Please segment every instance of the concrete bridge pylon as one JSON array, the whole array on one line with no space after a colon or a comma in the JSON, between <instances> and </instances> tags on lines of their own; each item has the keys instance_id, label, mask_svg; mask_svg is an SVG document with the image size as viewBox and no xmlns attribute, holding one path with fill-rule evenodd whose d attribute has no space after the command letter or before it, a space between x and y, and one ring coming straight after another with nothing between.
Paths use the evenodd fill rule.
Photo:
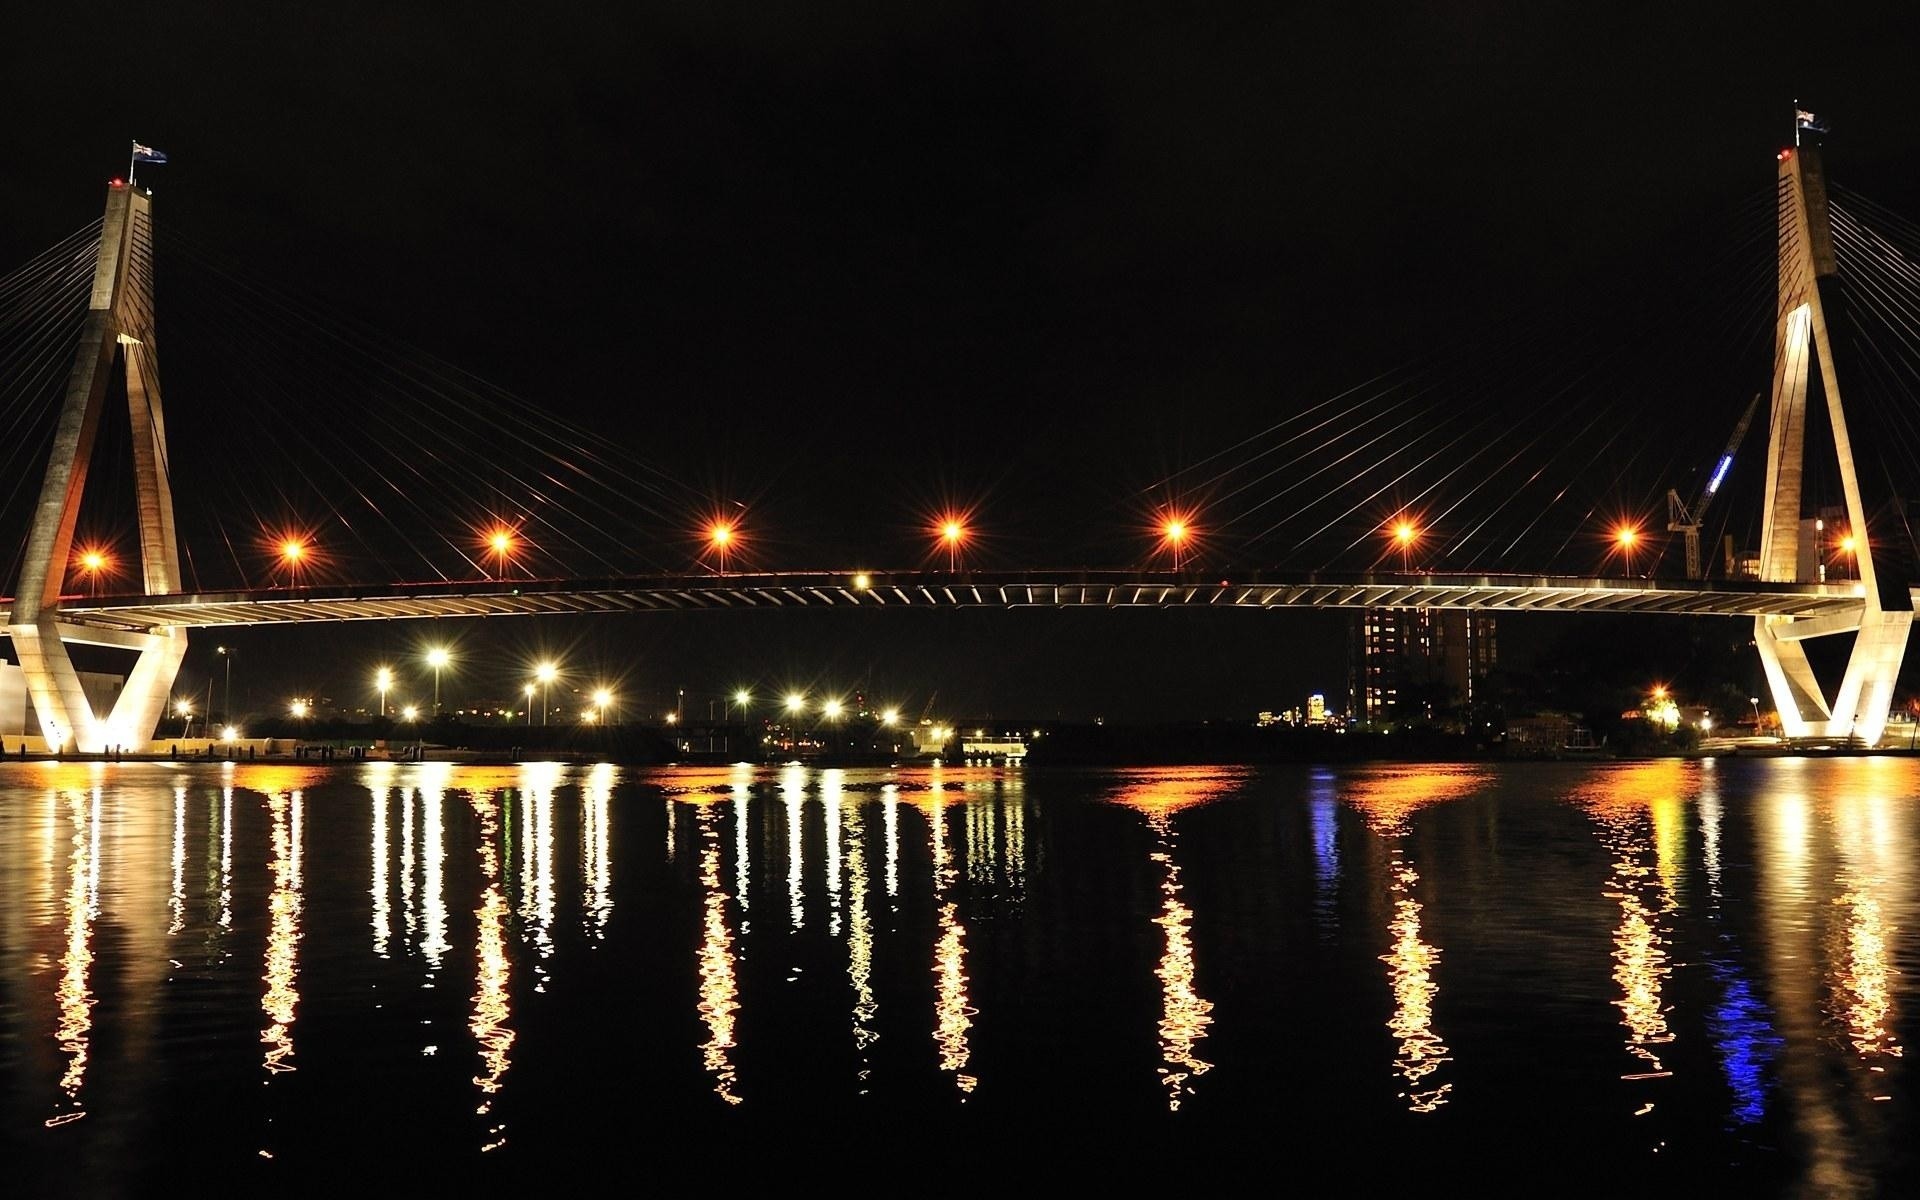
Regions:
<instances>
[{"instance_id":1,"label":"concrete bridge pylon","mask_svg":"<svg viewBox=\"0 0 1920 1200\"><path fill-rule=\"evenodd\" d=\"M1829 330L1829 309L1837 310L1840 273L1834 251L1820 147L1810 144L1781 152L1778 171L1778 301L1768 463L1761 545L1761 579L1776 583L1806 583L1803 564L1824 557L1801 553L1805 429L1812 384L1817 381L1831 428L1862 601L1858 613L1801 620L1771 615L1755 617L1755 642L1787 737L1857 737L1871 747L1881 738L1913 622L1913 598L1903 581L1881 588L1872 550L1874 542L1861 495ZM1856 638L1838 691L1830 699L1816 678L1804 645L1809 638L1854 632Z\"/></svg>"},{"instance_id":2,"label":"concrete bridge pylon","mask_svg":"<svg viewBox=\"0 0 1920 1200\"><path fill-rule=\"evenodd\" d=\"M143 590L150 596L177 592L181 582L169 473L155 329L153 226L150 195L127 181L109 185L90 302L71 370L7 628L42 734L49 746L94 754L112 746L145 747L163 716L186 646L185 631L174 627L122 632L63 621L60 595L74 551L74 537L92 454L116 358L123 361L136 483ZM108 714L95 714L84 692L67 647L71 644L105 645L138 652L134 666Z\"/></svg>"}]
</instances>

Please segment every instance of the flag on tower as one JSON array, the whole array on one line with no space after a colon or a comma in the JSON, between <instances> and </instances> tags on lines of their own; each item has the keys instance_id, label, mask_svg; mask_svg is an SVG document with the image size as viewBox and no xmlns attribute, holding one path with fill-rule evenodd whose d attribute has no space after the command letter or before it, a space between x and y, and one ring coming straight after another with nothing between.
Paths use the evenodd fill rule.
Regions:
<instances>
[{"instance_id":1,"label":"flag on tower","mask_svg":"<svg viewBox=\"0 0 1920 1200\"><path fill-rule=\"evenodd\" d=\"M138 163L164 164L168 161L166 153L149 146L143 145L136 141L132 143L133 160Z\"/></svg>"},{"instance_id":2,"label":"flag on tower","mask_svg":"<svg viewBox=\"0 0 1920 1200\"><path fill-rule=\"evenodd\" d=\"M1796 123L1798 128L1818 132L1829 132L1827 124L1813 112L1796 108Z\"/></svg>"}]
</instances>

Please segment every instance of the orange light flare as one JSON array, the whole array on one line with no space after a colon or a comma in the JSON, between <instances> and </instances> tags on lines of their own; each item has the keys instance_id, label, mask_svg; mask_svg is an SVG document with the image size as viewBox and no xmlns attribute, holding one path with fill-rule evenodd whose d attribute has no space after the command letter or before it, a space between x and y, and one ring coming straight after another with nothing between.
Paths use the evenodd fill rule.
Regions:
<instances>
[{"instance_id":1,"label":"orange light flare","mask_svg":"<svg viewBox=\"0 0 1920 1200\"><path fill-rule=\"evenodd\" d=\"M972 534L966 514L948 513L937 521L934 531L939 543L946 553L950 572L958 569L961 552Z\"/></svg>"},{"instance_id":2,"label":"orange light flare","mask_svg":"<svg viewBox=\"0 0 1920 1200\"><path fill-rule=\"evenodd\" d=\"M1622 522L1616 525L1612 533L1611 540L1616 552L1622 556L1628 577L1632 575L1632 560L1635 551L1643 539L1638 527L1628 522Z\"/></svg>"},{"instance_id":3,"label":"orange light flare","mask_svg":"<svg viewBox=\"0 0 1920 1200\"><path fill-rule=\"evenodd\" d=\"M1196 532L1191 513L1179 511L1172 511L1161 514L1158 531L1162 546L1167 550L1172 559L1173 569L1177 572L1183 569L1189 546L1196 540Z\"/></svg>"},{"instance_id":4,"label":"orange light flare","mask_svg":"<svg viewBox=\"0 0 1920 1200\"><path fill-rule=\"evenodd\" d=\"M73 558L73 567L87 579L90 595L97 595L98 582L101 574L114 574L115 560L110 551L102 545L87 545L78 549Z\"/></svg>"},{"instance_id":5,"label":"orange light flare","mask_svg":"<svg viewBox=\"0 0 1920 1200\"><path fill-rule=\"evenodd\" d=\"M1398 551L1402 561L1403 572L1411 572L1411 556L1422 535L1422 531L1416 520L1410 516L1402 514L1387 526L1387 533L1394 549Z\"/></svg>"},{"instance_id":6,"label":"orange light flare","mask_svg":"<svg viewBox=\"0 0 1920 1200\"><path fill-rule=\"evenodd\" d=\"M272 552L277 570L284 570L288 587L298 584L302 575L317 565L317 551L312 537L308 532L284 532L272 540Z\"/></svg>"},{"instance_id":7,"label":"orange light flare","mask_svg":"<svg viewBox=\"0 0 1920 1200\"><path fill-rule=\"evenodd\" d=\"M515 555L521 546L522 540L516 527L496 521L480 532L481 547L485 558L490 561L491 576L496 579L503 578L512 565Z\"/></svg>"},{"instance_id":8,"label":"orange light flare","mask_svg":"<svg viewBox=\"0 0 1920 1200\"><path fill-rule=\"evenodd\" d=\"M717 571L723 574L727 572L731 555L739 548L740 534L737 524L725 518L714 518L708 522L704 531L705 551L702 557L711 556L717 566Z\"/></svg>"}]
</instances>

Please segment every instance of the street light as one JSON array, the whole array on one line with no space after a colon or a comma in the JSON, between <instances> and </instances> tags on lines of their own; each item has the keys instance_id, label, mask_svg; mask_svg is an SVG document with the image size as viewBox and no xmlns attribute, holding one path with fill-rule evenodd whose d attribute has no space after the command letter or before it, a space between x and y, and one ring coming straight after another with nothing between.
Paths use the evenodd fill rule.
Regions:
<instances>
[{"instance_id":1,"label":"street light","mask_svg":"<svg viewBox=\"0 0 1920 1200\"><path fill-rule=\"evenodd\" d=\"M239 735L236 727L230 724L223 727L221 733L221 741L229 743L236 741Z\"/></svg>"},{"instance_id":2,"label":"street light","mask_svg":"<svg viewBox=\"0 0 1920 1200\"><path fill-rule=\"evenodd\" d=\"M289 711L292 718L304 720L311 714L311 703L306 700L295 700L290 704Z\"/></svg>"},{"instance_id":3,"label":"street light","mask_svg":"<svg viewBox=\"0 0 1920 1200\"><path fill-rule=\"evenodd\" d=\"M493 561L495 579L502 578L510 564L510 560L516 545L516 540L513 530L503 525L496 525L486 533L485 543L488 555Z\"/></svg>"},{"instance_id":4,"label":"street light","mask_svg":"<svg viewBox=\"0 0 1920 1200\"><path fill-rule=\"evenodd\" d=\"M99 547L86 547L77 555L77 564L88 579L90 597L97 594L97 586L99 577L103 572L110 571L113 566L111 556Z\"/></svg>"},{"instance_id":5,"label":"street light","mask_svg":"<svg viewBox=\"0 0 1920 1200\"><path fill-rule=\"evenodd\" d=\"M1760 733L1761 725L1760 713L1758 707L1759 701L1759 697L1750 697L1749 701L1752 708L1754 720L1754 728L1756 736Z\"/></svg>"},{"instance_id":6,"label":"street light","mask_svg":"<svg viewBox=\"0 0 1920 1200\"><path fill-rule=\"evenodd\" d=\"M549 723L550 688L558 673L557 666L551 662L543 662L536 668L536 677L542 686L542 727Z\"/></svg>"},{"instance_id":7,"label":"street light","mask_svg":"<svg viewBox=\"0 0 1920 1200\"><path fill-rule=\"evenodd\" d=\"M829 720L836 720L842 715L843 709L842 702L836 699L828 699L822 706L823 715Z\"/></svg>"},{"instance_id":8,"label":"street light","mask_svg":"<svg viewBox=\"0 0 1920 1200\"><path fill-rule=\"evenodd\" d=\"M380 697L380 705L379 716L384 719L387 714L387 707L388 695L393 683L393 674L390 668L384 666L377 669L375 676L375 685Z\"/></svg>"},{"instance_id":9,"label":"street light","mask_svg":"<svg viewBox=\"0 0 1920 1200\"><path fill-rule=\"evenodd\" d=\"M1410 520L1403 517L1393 525L1392 538L1402 557L1403 572L1411 572L1410 559L1411 552L1420 535L1418 527Z\"/></svg>"},{"instance_id":10,"label":"street light","mask_svg":"<svg viewBox=\"0 0 1920 1200\"><path fill-rule=\"evenodd\" d=\"M967 526L961 518L955 515L949 515L940 522L937 531L941 542L946 549L950 571L957 570L958 561L960 550L969 533Z\"/></svg>"},{"instance_id":11,"label":"street light","mask_svg":"<svg viewBox=\"0 0 1920 1200\"><path fill-rule=\"evenodd\" d=\"M1626 576L1632 577L1632 555L1640 537L1637 529L1630 525L1622 524L1615 528L1614 540L1622 555L1626 565Z\"/></svg>"},{"instance_id":12,"label":"street light","mask_svg":"<svg viewBox=\"0 0 1920 1200\"><path fill-rule=\"evenodd\" d=\"M450 663L450 653L445 647L437 646L429 649L425 659L434 672L434 691L433 712L436 718L439 714L441 702L441 671Z\"/></svg>"},{"instance_id":13,"label":"street light","mask_svg":"<svg viewBox=\"0 0 1920 1200\"><path fill-rule=\"evenodd\" d=\"M887 726L891 727L897 725L899 720L899 711L895 708L889 708L882 713L882 723Z\"/></svg>"},{"instance_id":14,"label":"street light","mask_svg":"<svg viewBox=\"0 0 1920 1200\"><path fill-rule=\"evenodd\" d=\"M707 536L710 549L717 559L719 573L726 573L729 555L736 537L736 532L733 526L725 521L715 521L708 527Z\"/></svg>"},{"instance_id":15,"label":"street light","mask_svg":"<svg viewBox=\"0 0 1920 1200\"><path fill-rule=\"evenodd\" d=\"M608 711L611 707L615 698L611 690L605 687L601 687L594 692L592 698L596 709L603 713Z\"/></svg>"},{"instance_id":16,"label":"street light","mask_svg":"<svg viewBox=\"0 0 1920 1200\"><path fill-rule=\"evenodd\" d=\"M419 714L419 710L417 706L413 705L407 705L402 710L401 716L403 720L410 723L417 721Z\"/></svg>"},{"instance_id":17,"label":"street light","mask_svg":"<svg viewBox=\"0 0 1920 1200\"><path fill-rule=\"evenodd\" d=\"M176 702L174 706L175 715L183 717L183 728L181 736L183 739L189 736L193 711L192 705L190 701L183 699Z\"/></svg>"},{"instance_id":18,"label":"street light","mask_svg":"<svg viewBox=\"0 0 1920 1200\"><path fill-rule=\"evenodd\" d=\"M532 722L532 699L536 689L534 683L529 683L524 686L523 690L527 707L526 713L527 721L527 725L531 728Z\"/></svg>"},{"instance_id":19,"label":"street light","mask_svg":"<svg viewBox=\"0 0 1920 1200\"><path fill-rule=\"evenodd\" d=\"M217 647L218 654L223 658L225 666L225 693L223 701L223 715L231 719L231 675L232 661L237 649L222 645Z\"/></svg>"},{"instance_id":20,"label":"street light","mask_svg":"<svg viewBox=\"0 0 1920 1200\"><path fill-rule=\"evenodd\" d=\"M309 549L304 540L298 537L287 537L282 540L278 548L279 556L288 573L288 587L297 584L300 570L305 561L309 556Z\"/></svg>"},{"instance_id":21,"label":"street light","mask_svg":"<svg viewBox=\"0 0 1920 1200\"><path fill-rule=\"evenodd\" d=\"M1164 521L1161 532L1164 542L1171 549L1174 569L1177 573L1182 568L1184 548L1191 534L1191 528L1187 519L1179 515L1172 515Z\"/></svg>"}]
</instances>

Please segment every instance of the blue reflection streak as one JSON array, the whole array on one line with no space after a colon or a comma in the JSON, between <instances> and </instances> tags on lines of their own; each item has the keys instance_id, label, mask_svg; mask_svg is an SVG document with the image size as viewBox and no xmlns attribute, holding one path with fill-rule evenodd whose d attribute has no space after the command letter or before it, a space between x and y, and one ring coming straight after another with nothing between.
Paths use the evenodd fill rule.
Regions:
<instances>
[{"instance_id":1,"label":"blue reflection streak","mask_svg":"<svg viewBox=\"0 0 1920 1200\"><path fill-rule=\"evenodd\" d=\"M1323 924L1330 928L1336 923L1336 895L1339 879L1340 866L1337 839L1337 799L1334 773L1324 770L1315 770L1311 776L1309 805L1311 830L1315 863L1316 897L1316 915Z\"/></svg>"},{"instance_id":2,"label":"blue reflection streak","mask_svg":"<svg viewBox=\"0 0 1920 1200\"><path fill-rule=\"evenodd\" d=\"M1772 1028L1770 1011L1731 960L1714 958L1707 963L1722 991L1722 998L1707 1022L1734 1100L1730 1115L1737 1125L1754 1125L1764 1118L1768 1088L1767 1069L1783 1047L1783 1040Z\"/></svg>"}]
</instances>

